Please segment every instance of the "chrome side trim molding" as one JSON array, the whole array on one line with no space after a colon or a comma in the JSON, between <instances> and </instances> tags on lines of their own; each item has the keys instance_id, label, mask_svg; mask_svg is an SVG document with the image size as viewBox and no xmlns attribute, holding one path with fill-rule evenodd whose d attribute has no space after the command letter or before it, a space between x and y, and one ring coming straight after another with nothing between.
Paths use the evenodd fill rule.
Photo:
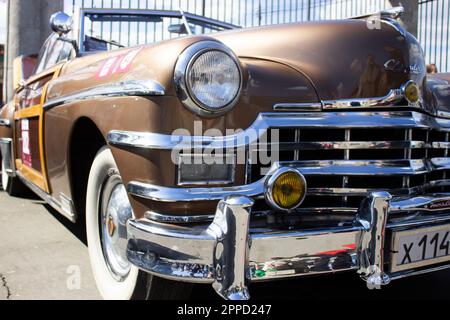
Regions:
<instances>
[{"instance_id":1,"label":"chrome side trim molding","mask_svg":"<svg viewBox=\"0 0 450 320\"><path fill-rule=\"evenodd\" d=\"M0 118L0 126L9 127L10 125L10 121L11 120L7 119Z\"/></svg>"},{"instance_id":2,"label":"chrome side trim molding","mask_svg":"<svg viewBox=\"0 0 450 320\"><path fill-rule=\"evenodd\" d=\"M51 195L47 193L29 181L18 171L17 172L17 177L30 189L53 208L69 220L74 223L77 221L77 215L74 211L72 215L64 209L62 204L56 199Z\"/></svg>"},{"instance_id":3,"label":"chrome side trim molding","mask_svg":"<svg viewBox=\"0 0 450 320\"><path fill-rule=\"evenodd\" d=\"M438 118L415 111L368 112L352 112L294 113L261 113L249 128L233 135L223 136L193 136L169 135L147 132L125 131L113 130L108 133L108 141L111 145L124 147L166 150L199 147L214 149L244 147L250 144L255 144L262 135L270 128L324 128L350 129L367 128L400 128L435 129L450 132L450 119Z\"/></svg>"},{"instance_id":4,"label":"chrome side trim molding","mask_svg":"<svg viewBox=\"0 0 450 320\"><path fill-rule=\"evenodd\" d=\"M165 90L163 86L157 82L152 80L127 80L127 81L111 83L95 87L48 101L44 105L44 111L60 105L78 101L102 97L132 96L160 96L165 95Z\"/></svg>"}]
</instances>

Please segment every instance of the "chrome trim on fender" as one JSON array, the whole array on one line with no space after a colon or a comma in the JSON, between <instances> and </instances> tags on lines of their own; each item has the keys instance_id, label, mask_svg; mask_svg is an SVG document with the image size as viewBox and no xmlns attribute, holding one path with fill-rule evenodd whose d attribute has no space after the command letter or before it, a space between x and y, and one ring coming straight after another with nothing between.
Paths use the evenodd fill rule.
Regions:
<instances>
[{"instance_id":1,"label":"chrome trim on fender","mask_svg":"<svg viewBox=\"0 0 450 320\"><path fill-rule=\"evenodd\" d=\"M157 82L152 80L126 80L128 81L115 82L95 87L51 100L48 100L44 105L44 111L60 105L78 101L103 97L132 96L160 96L165 95L165 90L163 86Z\"/></svg>"},{"instance_id":2,"label":"chrome trim on fender","mask_svg":"<svg viewBox=\"0 0 450 320\"><path fill-rule=\"evenodd\" d=\"M236 134L218 137L210 136L195 136L167 135L157 133L113 130L108 133L108 142L112 145L133 148L168 150L198 147L214 149L225 148L235 148L244 147L250 144L255 144L262 135L271 127L282 128L335 128L344 129L373 128L400 128L437 129L450 132L450 119L438 118L415 111L392 111L390 112L335 112L313 113L261 113L249 128Z\"/></svg>"},{"instance_id":3,"label":"chrome trim on fender","mask_svg":"<svg viewBox=\"0 0 450 320\"><path fill-rule=\"evenodd\" d=\"M7 119L0 118L0 126L9 127L10 125L10 121L11 120Z\"/></svg>"}]
</instances>

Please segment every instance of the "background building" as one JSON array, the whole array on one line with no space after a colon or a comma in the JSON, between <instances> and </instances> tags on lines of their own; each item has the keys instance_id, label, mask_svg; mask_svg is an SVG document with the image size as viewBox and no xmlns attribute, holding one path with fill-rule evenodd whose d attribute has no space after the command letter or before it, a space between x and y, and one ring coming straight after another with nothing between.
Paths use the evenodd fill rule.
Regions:
<instances>
[{"instance_id":1,"label":"background building","mask_svg":"<svg viewBox=\"0 0 450 320\"><path fill-rule=\"evenodd\" d=\"M370 13L401 4L406 8L406 15L401 19L408 31L416 35L424 48L427 63L435 63L440 71L450 71L449 46L450 1L446 0L50 0L10 0L7 12L8 19L7 46L7 55L5 73L5 82L9 84L6 91L8 98L13 93L10 82L12 69L12 59L21 54L37 53L44 40L50 32L48 25L48 19L51 13L60 10L72 13L79 7L92 8L118 8L183 10L247 27L301 21L333 19L338 19ZM124 24L116 26L101 27L102 36L116 41L128 36L126 44L135 45L132 39L138 29L141 33L146 28ZM160 40L155 32L155 40ZM5 1L0 0L0 4Z\"/></svg>"}]
</instances>

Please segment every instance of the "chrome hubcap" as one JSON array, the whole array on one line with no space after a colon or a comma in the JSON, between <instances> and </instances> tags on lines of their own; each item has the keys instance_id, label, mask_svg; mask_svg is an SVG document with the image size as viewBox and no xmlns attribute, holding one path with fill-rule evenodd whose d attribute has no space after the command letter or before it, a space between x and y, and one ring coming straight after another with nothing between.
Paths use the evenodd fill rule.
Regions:
<instances>
[{"instance_id":1,"label":"chrome hubcap","mask_svg":"<svg viewBox=\"0 0 450 320\"><path fill-rule=\"evenodd\" d=\"M123 281L127 276L130 270L130 264L126 258L127 236L126 223L132 216L132 209L128 199L126 190L118 174L112 174L104 184L101 201L101 239L104 257L107 265L114 278L119 281Z\"/></svg>"}]
</instances>

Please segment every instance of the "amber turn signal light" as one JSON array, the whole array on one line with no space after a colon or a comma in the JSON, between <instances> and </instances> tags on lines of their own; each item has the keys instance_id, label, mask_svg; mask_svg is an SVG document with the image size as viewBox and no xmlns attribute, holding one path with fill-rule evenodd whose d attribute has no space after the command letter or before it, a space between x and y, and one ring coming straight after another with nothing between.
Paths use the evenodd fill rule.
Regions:
<instances>
[{"instance_id":1,"label":"amber turn signal light","mask_svg":"<svg viewBox=\"0 0 450 320\"><path fill-rule=\"evenodd\" d=\"M266 189L266 200L274 209L284 211L289 211L298 207L303 201L305 197L307 188L304 176L296 169L292 168L282 168L276 172L267 180Z\"/></svg>"},{"instance_id":2,"label":"amber turn signal light","mask_svg":"<svg viewBox=\"0 0 450 320\"><path fill-rule=\"evenodd\" d=\"M409 103L416 103L419 101L420 97L420 90L418 86L415 82L411 81L410 81L406 83L403 89L404 95L406 99Z\"/></svg>"}]
</instances>

